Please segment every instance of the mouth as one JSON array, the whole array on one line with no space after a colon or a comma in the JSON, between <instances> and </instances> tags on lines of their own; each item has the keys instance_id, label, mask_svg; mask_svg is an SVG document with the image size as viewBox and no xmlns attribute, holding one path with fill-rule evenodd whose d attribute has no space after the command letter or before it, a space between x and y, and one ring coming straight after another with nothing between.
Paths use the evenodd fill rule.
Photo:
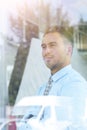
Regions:
<instances>
[{"instance_id":1,"label":"mouth","mask_svg":"<svg viewBox=\"0 0 87 130\"><path fill-rule=\"evenodd\" d=\"M50 62L52 58L53 57L46 57L44 58L45 62Z\"/></svg>"}]
</instances>

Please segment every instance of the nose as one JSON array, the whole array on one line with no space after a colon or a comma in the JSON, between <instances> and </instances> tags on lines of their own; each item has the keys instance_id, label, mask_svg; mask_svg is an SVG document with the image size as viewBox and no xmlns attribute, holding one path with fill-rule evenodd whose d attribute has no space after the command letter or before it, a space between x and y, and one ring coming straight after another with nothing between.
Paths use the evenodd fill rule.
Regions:
<instances>
[{"instance_id":1,"label":"nose","mask_svg":"<svg viewBox=\"0 0 87 130\"><path fill-rule=\"evenodd\" d=\"M42 55L43 57L49 55L51 52L51 48L49 46L45 46L45 48L42 48Z\"/></svg>"},{"instance_id":2,"label":"nose","mask_svg":"<svg viewBox=\"0 0 87 130\"><path fill-rule=\"evenodd\" d=\"M46 54L50 53L50 48L48 47L47 46L45 52Z\"/></svg>"}]
</instances>

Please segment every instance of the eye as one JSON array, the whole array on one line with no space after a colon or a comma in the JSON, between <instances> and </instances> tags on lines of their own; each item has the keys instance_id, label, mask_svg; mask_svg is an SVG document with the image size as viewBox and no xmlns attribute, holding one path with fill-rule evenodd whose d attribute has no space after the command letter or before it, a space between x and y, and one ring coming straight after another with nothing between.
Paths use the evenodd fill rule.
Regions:
<instances>
[{"instance_id":1,"label":"eye","mask_svg":"<svg viewBox=\"0 0 87 130\"><path fill-rule=\"evenodd\" d=\"M53 44L49 45L52 46L56 46Z\"/></svg>"},{"instance_id":2,"label":"eye","mask_svg":"<svg viewBox=\"0 0 87 130\"><path fill-rule=\"evenodd\" d=\"M57 45L55 44L57 43L54 42L50 43L51 48L52 47Z\"/></svg>"},{"instance_id":3,"label":"eye","mask_svg":"<svg viewBox=\"0 0 87 130\"><path fill-rule=\"evenodd\" d=\"M45 49L46 47L47 46L43 44L41 45L42 49Z\"/></svg>"}]
</instances>

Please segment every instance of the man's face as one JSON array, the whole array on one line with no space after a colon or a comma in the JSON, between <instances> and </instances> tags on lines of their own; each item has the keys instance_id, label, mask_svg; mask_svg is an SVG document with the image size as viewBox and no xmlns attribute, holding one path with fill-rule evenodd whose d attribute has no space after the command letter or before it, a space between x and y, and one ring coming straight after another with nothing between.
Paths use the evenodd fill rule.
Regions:
<instances>
[{"instance_id":1,"label":"man's face","mask_svg":"<svg viewBox=\"0 0 87 130\"><path fill-rule=\"evenodd\" d=\"M54 73L62 68L68 64L70 64L66 62L70 62L69 56L70 58L68 51L69 50L68 47L69 45L64 44L64 42L61 36L61 35L56 32L54 33L49 33L44 36L42 42L42 46L41 44L42 48L42 55L45 63L50 70Z\"/></svg>"}]
</instances>

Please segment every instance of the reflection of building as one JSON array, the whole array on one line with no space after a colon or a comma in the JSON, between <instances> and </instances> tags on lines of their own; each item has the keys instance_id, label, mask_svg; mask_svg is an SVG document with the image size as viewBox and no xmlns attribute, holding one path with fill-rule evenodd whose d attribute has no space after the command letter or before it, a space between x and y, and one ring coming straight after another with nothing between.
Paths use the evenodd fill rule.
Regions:
<instances>
[{"instance_id":1,"label":"reflection of building","mask_svg":"<svg viewBox=\"0 0 87 130\"><path fill-rule=\"evenodd\" d=\"M72 59L72 64L75 69L79 72L82 74L80 75L84 75L83 76L87 81L87 70L86 72L87 68L87 52L79 51L78 51L76 47L74 47Z\"/></svg>"},{"instance_id":2,"label":"reflection of building","mask_svg":"<svg viewBox=\"0 0 87 130\"><path fill-rule=\"evenodd\" d=\"M87 28L86 30L87 26L87 22L84 22L86 23L76 25L74 28L74 42L76 45L78 50L81 51L87 51Z\"/></svg>"},{"instance_id":3,"label":"reflection of building","mask_svg":"<svg viewBox=\"0 0 87 130\"><path fill-rule=\"evenodd\" d=\"M5 65L6 65L5 62L4 48L4 42L5 42L0 35L0 58L1 56L0 61L0 118L4 118L6 115L6 105L8 101L8 97L6 83L6 71L5 68L6 70Z\"/></svg>"},{"instance_id":4,"label":"reflection of building","mask_svg":"<svg viewBox=\"0 0 87 130\"><path fill-rule=\"evenodd\" d=\"M80 72L84 77L87 81L87 71L86 73L87 65L87 22L81 22L81 24L75 25L74 28L74 35L73 33L74 38L74 42L75 48L74 48L72 60L72 64L76 70Z\"/></svg>"}]
</instances>

